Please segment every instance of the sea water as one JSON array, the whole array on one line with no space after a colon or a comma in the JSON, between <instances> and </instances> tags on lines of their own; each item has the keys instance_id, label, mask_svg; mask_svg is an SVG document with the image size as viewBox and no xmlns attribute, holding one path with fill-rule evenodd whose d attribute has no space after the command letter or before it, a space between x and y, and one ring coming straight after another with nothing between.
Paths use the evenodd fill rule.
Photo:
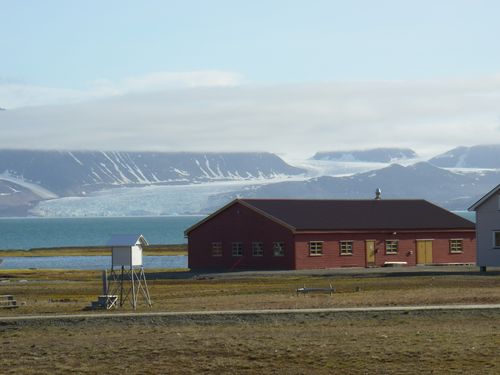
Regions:
<instances>
[{"instance_id":1,"label":"sea water","mask_svg":"<svg viewBox=\"0 0 500 375\"><path fill-rule=\"evenodd\" d=\"M109 269L111 266L111 256L48 256L46 257L5 257L0 265L0 269L62 269L85 270L98 270ZM164 269L187 268L187 256L143 256L143 265L145 269Z\"/></svg>"},{"instance_id":2,"label":"sea water","mask_svg":"<svg viewBox=\"0 0 500 375\"><path fill-rule=\"evenodd\" d=\"M90 218L86 217L80 218L0 218L0 250L63 247L96 246L105 246L113 234L142 234L150 244L183 244L187 242L184 236L184 231L204 217L202 216L159 216L157 217L96 217Z\"/></svg>"}]
</instances>

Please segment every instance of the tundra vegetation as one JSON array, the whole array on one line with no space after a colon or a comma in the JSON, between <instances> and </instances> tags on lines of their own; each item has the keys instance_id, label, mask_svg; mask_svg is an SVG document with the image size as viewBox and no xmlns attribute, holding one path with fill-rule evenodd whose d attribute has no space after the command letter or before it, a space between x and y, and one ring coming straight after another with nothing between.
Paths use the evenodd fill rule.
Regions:
<instances>
[{"instance_id":1,"label":"tundra vegetation","mask_svg":"<svg viewBox=\"0 0 500 375\"><path fill-rule=\"evenodd\" d=\"M497 354L500 341L500 311L493 310L312 313L255 315L234 313L222 316L157 316L125 318L58 320L0 322L2 349L0 367L4 373L96 373L110 370L137 373L285 373L293 374L320 373L382 374L387 373L500 373L500 359ZM276 309L451 304L500 303L500 275L494 272L483 276L472 267L440 268L429 272L373 272L291 273L205 275L197 278L184 270L148 270L147 274L153 305L151 309L140 303L138 312ZM101 291L101 272L91 271L34 270L12 271L0 271L0 294L13 294L22 305L18 309L0 310L0 316L64 313L88 313L84 309ZM331 284L338 290L331 296L326 293L296 295L295 289L302 286L323 287ZM103 312L112 316L117 311L133 311L128 304L122 309Z\"/></svg>"},{"instance_id":2,"label":"tundra vegetation","mask_svg":"<svg viewBox=\"0 0 500 375\"><path fill-rule=\"evenodd\" d=\"M97 246L93 247L72 247L50 248L35 248L27 250L5 250L0 253L0 257L26 257L33 256L31 257L40 256L107 256L111 255L111 248L103 246ZM187 245L181 244L177 245L155 245L145 246L142 253L147 256L152 256L156 255L160 256L187 255Z\"/></svg>"}]
</instances>

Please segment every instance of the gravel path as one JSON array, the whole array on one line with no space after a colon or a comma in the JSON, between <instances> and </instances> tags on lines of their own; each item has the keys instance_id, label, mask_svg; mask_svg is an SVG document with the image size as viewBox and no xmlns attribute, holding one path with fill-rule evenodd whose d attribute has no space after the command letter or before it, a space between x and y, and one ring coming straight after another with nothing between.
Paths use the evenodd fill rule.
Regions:
<instances>
[{"instance_id":1,"label":"gravel path","mask_svg":"<svg viewBox=\"0 0 500 375\"><path fill-rule=\"evenodd\" d=\"M155 317L172 317L179 318L200 317L198 318L216 316L220 317L251 316L281 315L288 314L313 314L336 313L360 313L383 312L435 311L454 311L477 310L489 310L500 309L500 304L468 304L466 305L438 305L416 306L392 306L370 307L338 308L296 309L251 310L239 310L205 311L171 312L154 312L126 313L114 312L100 313L78 314L56 314L36 315L14 316L0 316L0 323L28 321L59 320L106 319L142 318Z\"/></svg>"}]
</instances>

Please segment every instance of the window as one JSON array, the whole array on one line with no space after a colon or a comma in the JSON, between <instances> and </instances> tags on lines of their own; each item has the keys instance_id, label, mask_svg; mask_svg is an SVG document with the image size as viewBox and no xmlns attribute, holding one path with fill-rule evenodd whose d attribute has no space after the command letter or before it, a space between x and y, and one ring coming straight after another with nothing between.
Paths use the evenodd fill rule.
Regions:
<instances>
[{"instance_id":1,"label":"window","mask_svg":"<svg viewBox=\"0 0 500 375\"><path fill-rule=\"evenodd\" d=\"M239 257L243 256L243 243L239 242L233 242L232 245L232 256L235 257Z\"/></svg>"},{"instance_id":2,"label":"window","mask_svg":"<svg viewBox=\"0 0 500 375\"><path fill-rule=\"evenodd\" d=\"M398 240L386 240L386 254L397 254L398 252Z\"/></svg>"},{"instance_id":3,"label":"window","mask_svg":"<svg viewBox=\"0 0 500 375\"><path fill-rule=\"evenodd\" d=\"M449 245L450 253L462 253L463 251L463 240L461 239L450 239Z\"/></svg>"},{"instance_id":4,"label":"window","mask_svg":"<svg viewBox=\"0 0 500 375\"><path fill-rule=\"evenodd\" d=\"M273 256L284 256L285 249L284 246L284 242L274 242L273 245Z\"/></svg>"},{"instance_id":5,"label":"window","mask_svg":"<svg viewBox=\"0 0 500 375\"><path fill-rule=\"evenodd\" d=\"M309 255L312 256L321 256L323 253L323 242L321 241L311 241L309 244Z\"/></svg>"},{"instance_id":6,"label":"window","mask_svg":"<svg viewBox=\"0 0 500 375\"><path fill-rule=\"evenodd\" d=\"M211 247L211 253L212 257L221 257L222 255L222 243L220 242L212 242Z\"/></svg>"},{"instance_id":7,"label":"window","mask_svg":"<svg viewBox=\"0 0 500 375\"><path fill-rule=\"evenodd\" d=\"M500 248L500 231L494 231L493 244L495 248Z\"/></svg>"},{"instance_id":8,"label":"window","mask_svg":"<svg viewBox=\"0 0 500 375\"><path fill-rule=\"evenodd\" d=\"M252 245L252 255L256 257L262 257L263 255L264 250L263 243L261 242L253 242Z\"/></svg>"},{"instance_id":9,"label":"window","mask_svg":"<svg viewBox=\"0 0 500 375\"><path fill-rule=\"evenodd\" d=\"M352 255L353 253L353 241L340 241L340 255Z\"/></svg>"}]
</instances>

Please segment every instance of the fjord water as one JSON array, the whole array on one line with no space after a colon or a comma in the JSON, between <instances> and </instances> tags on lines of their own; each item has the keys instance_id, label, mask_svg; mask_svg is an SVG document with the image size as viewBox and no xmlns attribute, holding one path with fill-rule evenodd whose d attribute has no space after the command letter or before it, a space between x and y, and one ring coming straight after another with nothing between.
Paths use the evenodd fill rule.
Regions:
<instances>
[{"instance_id":1,"label":"fjord water","mask_svg":"<svg viewBox=\"0 0 500 375\"><path fill-rule=\"evenodd\" d=\"M105 245L112 234L143 234L150 244L182 244L187 242L184 236L184 230L203 218L203 216L159 216L157 217L115 217L51 218L0 218L0 250L56 247L99 246Z\"/></svg>"},{"instance_id":2,"label":"fjord water","mask_svg":"<svg viewBox=\"0 0 500 375\"><path fill-rule=\"evenodd\" d=\"M5 257L0 265L0 269L63 269L86 270L96 270L109 269L111 266L111 256L61 256L33 257L29 257ZM187 256L143 256L143 264L145 269L162 269L187 268Z\"/></svg>"},{"instance_id":3,"label":"fjord water","mask_svg":"<svg viewBox=\"0 0 500 375\"><path fill-rule=\"evenodd\" d=\"M205 217L203 216L159 216L155 217L106 217L52 218L0 218L0 250L56 247L105 246L112 234L143 234L150 244L183 244L187 242L184 236L184 231L192 225ZM460 211L455 211L455 213L471 221L475 221L474 212Z\"/></svg>"}]
</instances>

